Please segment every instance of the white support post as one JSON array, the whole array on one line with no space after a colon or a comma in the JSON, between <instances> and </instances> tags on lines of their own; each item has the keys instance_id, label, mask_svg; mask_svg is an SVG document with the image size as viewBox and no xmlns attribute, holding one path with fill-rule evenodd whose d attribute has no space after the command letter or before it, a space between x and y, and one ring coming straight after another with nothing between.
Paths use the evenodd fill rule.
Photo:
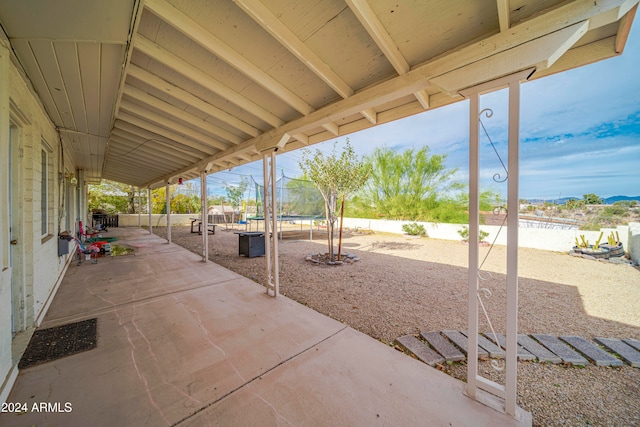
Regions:
<instances>
[{"instance_id":1,"label":"white support post","mask_svg":"<svg viewBox=\"0 0 640 427\"><path fill-rule=\"evenodd\" d=\"M473 398L477 397L478 339L478 311L477 296L478 288L479 238L479 126L478 118L479 110L479 93L471 93L469 107L470 144L469 159L469 213L468 264L468 351L467 394Z\"/></svg>"},{"instance_id":2,"label":"white support post","mask_svg":"<svg viewBox=\"0 0 640 427\"><path fill-rule=\"evenodd\" d=\"M518 242L519 212L519 134L520 112L520 80L512 80L509 84L509 118L508 141L508 200L507 209L508 213L507 220L507 304L506 349L505 409L506 413L512 416L516 416L517 368L517 343L518 321Z\"/></svg>"},{"instance_id":3,"label":"white support post","mask_svg":"<svg viewBox=\"0 0 640 427\"><path fill-rule=\"evenodd\" d=\"M170 184L171 183L167 182L166 187L166 202L167 234L167 243L171 243L171 214L170 201L171 203L170 194Z\"/></svg>"},{"instance_id":4,"label":"white support post","mask_svg":"<svg viewBox=\"0 0 640 427\"><path fill-rule=\"evenodd\" d=\"M470 126L469 179L469 254L468 289L468 365L466 393L473 398L478 399L478 388L504 399L505 405L504 409L506 414L516 417L517 379L518 286L518 221L519 199L518 189L519 179L519 131L520 109L520 82L528 78L534 70L528 69L460 92L470 100L469 119ZM478 375L478 293L479 279L478 275L479 263L479 133L480 95L505 88L509 88L508 149L507 260L507 277L506 281L507 307L505 379L504 386Z\"/></svg>"},{"instance_id":5,"label":"white support post","mask_svg":"<svg viewBox=\"0 0 640 427\"><path fill-rule=\"evenodd\" d=\"M275 151L263 153L263 165L264 199L263 206L264 210L265 240L265 255L267 263L267 278L266 291L268 295L272 292L274 297L279 296L279 268L278 251L277 218L276 176L276 168Z\"/></svg>"},{"instance_id":6,"label":"white support post","mask_svg":"<svg viewBox=\"0 0 640 427\"><path fill-rule=\"evenodd\" d=\"M139 188L137 188L138 195L137 199L138 203L138 227L141 228L141 205L142 207L141 200L141 189Z\"/></svg>"},{"instance_id":7,"label":"white support post","mask_svg":"<svg viewBox=\"0 0 640 427\"><path fill-rule=\"evenodd\" d=\"M265 254L267 275L266 292L268 295L270 289L272 272L271 255L270 232L269 216L270 218L269 193L270 174L269 165L269 154L264 152L263 157L263 209L264 235Z\"/></svg>"},{"instance_id":8,"label":"white support post","mask_svg":"<svg viewBox=\"0 0 640 427\"><path fill-rule=\"evenodd\" d=\"M149 228L149 234L152 234L152 208L151 193L151 189L149 186L147 189L148 202L148 208Z\"/></svg>"},{"instance_id":9,"label":"white support post","mask_svg":"<svg viewBox=\"0 0 640 427\"><path fill-rule=\"evenodd\" d=\"M200 176L201 180L201 225L200 229L202 232L202 261L206 263L208 262L208 227L207 204L207 194L206 171L202 171Z\"/></svg>"}]
</instances>

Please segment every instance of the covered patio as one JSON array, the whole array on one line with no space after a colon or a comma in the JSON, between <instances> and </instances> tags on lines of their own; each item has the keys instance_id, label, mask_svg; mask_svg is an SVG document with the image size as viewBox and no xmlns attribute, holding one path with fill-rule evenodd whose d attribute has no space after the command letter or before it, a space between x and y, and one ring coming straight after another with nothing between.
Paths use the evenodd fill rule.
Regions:
<instances>
[{"instance_id":1,"label":"covered patio","mask_svg":"<svg viewBox=\"0 0 640 427\"><path fill-rule=\"evenodd\" d=\"M517 230L520 83L622 54L637 8L638 0L485 0L472 2L329 0L319 2L267 0L116 0L108 2L61 0L53 2L0 0L0 87L2 182L12 182L0 188L3 268L0 281L3 308L0 361L5 378L1 390L9 390L17 372L9 353L12 340L32 329L97 315L103 345L94 351L22 372L10 397L27 400L36 389L49 402L75 392L78 377L87 388L104 381L100 390L79 388L73 396L74 413L84 424L115 419L124 423L172 424L204 417L237 416L250 423L272 413L275 422L356 424L417 422L428 415L432 424L478 424L485 414L489 425L518 421L516 355L518 307ZM57 294L58 279L32 280L54 270L61 279L70 257L52 251L62 227L75 234L80 221L87 223L86 187L107 178L148 192L193 178L201 179L202 223L207 223L206 175L258 160L263 162L265 237L275 227L276 155L464 100L469 104L470 207L469 298L468 316L471 348L478 332L478 128L481 95L509 87L508 170L508 306L506 383L498 385L480 376L472 353L466 387L363 336L283 298L267 299L261 287L208 263L208 233L202 233L202 260L137 231L126 237L140 246L135 257L116 258L90 266L71 266ZM267 293L279 296L277 238L266 241ZM483 401L487 391L501 401L496 409L509 415L491 414L476 401ZM18 200L33 200L22 213ZM56 296L50 310L41 303Z\"/></svg>"},{"instance_id":2,"label":"covered patio","mask_svg":"<svg viewBox=\"0 0 640 427\"><path fill-rule=\"evenodd\" d=\"M531 425L531 417L523 412L515 419L463 395L463 383L351 328L284 297L269 298L261 285L212 263L202 263L196 254L138 228L111 229L108 236L119 236L118 242L136 248L132 254L98 259L98 264L71 265L40 328L97 318L98 341L94 349L22 370L7 401L28 403L29 413L0 413L0 423L4 426L42 425L55 426L87 425L98 426L129 425L390 425ZM60 403L61 413L30 411L34 403ZM499 405L498 401L486 396L486 403Z\"/></svg>"}]
</instances>

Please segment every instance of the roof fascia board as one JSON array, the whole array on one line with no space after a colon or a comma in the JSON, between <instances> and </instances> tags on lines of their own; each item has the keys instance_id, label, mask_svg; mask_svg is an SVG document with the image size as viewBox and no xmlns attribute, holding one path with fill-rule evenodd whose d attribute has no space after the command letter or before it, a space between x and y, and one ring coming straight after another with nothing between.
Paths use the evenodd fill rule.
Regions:
<instances>
[{"instance_id":1,"label":"roof fascia board","mask_svg":"<svg viewBox=\"0 0 640 427\"><path fill-rule=\"evenodd\" d=\"M533 67L543 70L548 68L572 46L587 32L589 23L585 21L532 41L457 69L432 79L432 83L440 88L443 92L453 95L463 89L510 74L517 71Z\"/></svg>"}]
</instances>

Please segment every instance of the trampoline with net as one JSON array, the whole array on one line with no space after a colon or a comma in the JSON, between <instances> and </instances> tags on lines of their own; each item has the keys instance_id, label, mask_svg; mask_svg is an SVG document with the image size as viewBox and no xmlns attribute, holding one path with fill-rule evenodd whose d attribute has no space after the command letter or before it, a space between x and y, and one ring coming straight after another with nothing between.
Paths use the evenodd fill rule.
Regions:
<instances>
[{"instance_id":1,"label":"trampoline with net","mask_svg":"<svg viewBox=\"0 0 640 427\"><path fill-rule=\"evenodd\" d=\"M312 181L288 177L283 174L276 180L276 190L278 230L281 239L286 233L302 231L307 223L309 226L309 238L312 239L314 222L319 223L325 221L324 198ZM254 186L253 202L255 202L255 213L246 217L247 225L250 230L255 223L256 229L264 228L264 212L262 208L264 193L264 186L252 179Z\"/></svg>"}]
</instances>

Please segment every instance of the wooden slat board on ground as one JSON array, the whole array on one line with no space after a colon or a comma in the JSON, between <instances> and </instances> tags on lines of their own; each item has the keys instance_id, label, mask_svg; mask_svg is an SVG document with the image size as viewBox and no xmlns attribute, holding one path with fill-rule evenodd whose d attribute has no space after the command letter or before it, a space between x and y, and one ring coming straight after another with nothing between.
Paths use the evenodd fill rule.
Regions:
<instances>
[{"instance_id":1,"label":"wooden slat board on ground","mask_svg":"<svg viewBox=\"0 0 640 427\"><path fill-rule=\"evenodd\" d=\"M617 339L607 338L595 338L595 341L601 344L607 348L621 357L625 361L633 367L640 367L640 353L631 346L622 341Z\"/></svg>"},{"instance_id":2,"label":"wooden slat board on ground","mask_svg":"<svg viewBox=\"0 0 640 427\"><path fill-rule=\"evenodd\" d=\"M561 358L563 362L583 366L587 365L588 361L557 338L551 335L543 334L532 334L531 336L537 340L555 354Z\"/></svg>"},{"instance_id":3,"label":"wooden slat board on ground","mask_svg":"<svg viewBox=\"0 0 640 427\"><path fill-rule=\"evenodd\" d=\"M555 364L558 364L562 362L562 359L556 355L540 344L532 338L526 335L522 334L518 334L518 343L535 356L541 362L547 362Z\"/></svg>"},{"instance_id":4,"label":"wooden slat board on ground","mask_svg":"<svg viewBox=\"0 0 640 427\"><path fill-rule=\"evenodd\" d=\"M540 362L547 362L556 364L567 363L574 365L584 366L591 362L597 366L624 366L622 360L633 367L640 368L640 341L633 339L594 338L596 342L604 347L604 349L593 342L578 336L562 336L558 337L545 334L518 334L517 343L517 353L519 360L532 360L536 359ZM412 353L420 360L432 366L444 361L451 362L461 361L466 359L468 340L465 332L446 330L441 332L433 331L420 333L421 340L412 335L407 335L396 339L397 345L407 351ZM478 335L479 358L484 358L488 356L495 358L505 357L505 335L498 333L487 333Z\"/></svg>"},{"instance_id":5,"label":"wooden slat board on ground","mask_svg":"<svg viewBox=\"0 0 640 427\"><path fill-rule=\"evenodd\" d=\"M478 333L478 344L482 349L486 350L491 358L505 358L505 351L494 343L494 342L489 340L484 336ZM468 332L460 332L465 336L467 336Z\"/></svg>"},{"instance_id":6,"label":"wooden slat board on ground","mask_svg":"<svg viewBox=\"0 0 640 427\"><path fill-rule=\"evenodd\" d=\"M441 332L449 339L457 345L464 353L468 354L468 340L466 336L459 332L450 330L446 330ZM485 358L489 356L488 352L478 346L478 358Z\"/></svg>"},{"instance_id":7,"label":"wooden slat board on ground","mask_svg":"<svg viewBox=\"0 0 640 427\"><path fill-rule=\"evenodd\" d=\"M443 356L447 362L453 362L465 360L465 356L462 352L436 331L430 332L420 332L421 337L427 341L431 346Z\"/></svg>"},{"instance_id":8,"label":"wooden slat board on ground","mask_svg":"<svg viewBox=\"0 0 640 427\"><path fill-rule=\"evenodd\" d=\"M519 360L527 361L528 360L534 360L537 358L518 343L517 345L517 356ZM494 342L497 337L498 343L501 347L506 349L506 338L504 334L496 333L494 338L494 333L485 333L484 335L490 340Z\"/></svg>"},{"instance_id":9,"label":"wooden slat board on ground","mask_svg":"<svg viewBox=\"0 0 640 427\"><path fill-rule=\"evenodd\" d=\"M560 339L566 342L585 356L597 366L622 366L622 361L601 349L594 344L581 337L575 336L561 336Z\"/></svg>"},{"instance_id":10,"label":"wooden slat board on ground","mask_svg":"<svg viewBox=\"0 0 640 427\"><path fill-rule=\"evenodd\" d=\"M395 339L398 345L414 354L419 359L431 366L435 366L436 364L445 362L445 358L430 348L423 342L412 335L406 335Z\"/></svg>"}]
</instances>

